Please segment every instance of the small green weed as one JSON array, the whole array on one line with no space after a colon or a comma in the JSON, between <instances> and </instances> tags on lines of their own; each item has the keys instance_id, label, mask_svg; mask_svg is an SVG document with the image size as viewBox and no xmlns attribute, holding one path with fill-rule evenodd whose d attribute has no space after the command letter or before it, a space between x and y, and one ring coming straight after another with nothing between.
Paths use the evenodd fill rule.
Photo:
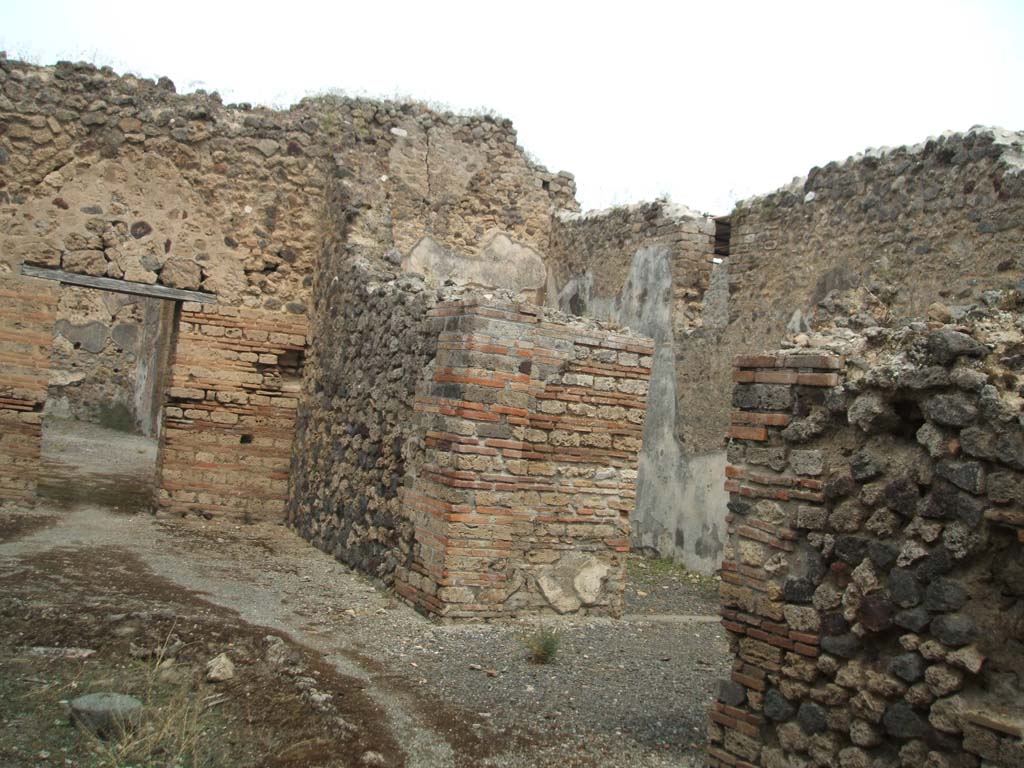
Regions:
<instances>
[{"instance_id":1,"label":"small green weed","mask_svg":"<svg viewBox=\"0 0 1024 768\"><path fill-rule=\"evenodd\" d=\"M555 660L561 641L560 633L545 627L541 627L523 639L529 653L529 662L536 664L550 664Z\"/></svg>"}]
</instances>

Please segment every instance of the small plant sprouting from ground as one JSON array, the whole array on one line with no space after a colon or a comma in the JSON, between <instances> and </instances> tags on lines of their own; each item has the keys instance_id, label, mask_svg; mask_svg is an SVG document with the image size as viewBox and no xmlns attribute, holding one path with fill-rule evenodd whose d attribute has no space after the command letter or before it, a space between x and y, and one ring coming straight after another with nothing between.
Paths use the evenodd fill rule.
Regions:
<instances>
[{"instance_id":1,"label":"small plant sprouting from ground","mask_svg":"<svg viewBox=\"0 0 1024 768\"><path fill-rule=\"evenodd\" d=\"M534 664L549 664L555 661L561 641L561 636L557 631L542 626L523 639L529 653L529 661Z\"/></svg>"},{"instance_id":2,"label":"small plant sprouting from ground","mask_svg":"<svg viewBox=\"0 0 1024 768\"><path fill-rule=\"evenodd\" d=\"M169 695L160 695L158 681L174 635L175 623L169 631L153 662L148 668L142 696L147 708L146 714L136 726L127 728L109 741L90 734L95 758L91 765L95 768L135 768L139 766L172 766L176 768L205 768L213 764L203 741L203 723L199 720L205 706L198 698L203 689L193 692L187 682L180 683Z\"/></svg>"},{"instance_id":3,"label":"small plant sprouting from ground","mask_svg":"<svg viewBox=\"0 0 1024 768\"><path fill-rule=\"evenodd\" d=\"M148 717L136 728L124 731L119 738L107 741L92 736L96 756L93 765L104 768L125 768L138 766L165 765L183 768L199 768L211 765L203 747L201 715L203 705L183 687L163 704L154 706L151 701Z\"/></svg>"}]
</instances>

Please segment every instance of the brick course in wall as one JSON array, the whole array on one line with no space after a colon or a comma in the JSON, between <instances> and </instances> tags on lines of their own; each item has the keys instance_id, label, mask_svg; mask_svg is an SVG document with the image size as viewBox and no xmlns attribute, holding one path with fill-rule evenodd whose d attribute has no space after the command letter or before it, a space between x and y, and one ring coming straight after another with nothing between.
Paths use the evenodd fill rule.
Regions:
<instances>
[{"instance_id":1,"label":"brick course in wall","mask_svg":"<svg viewBox=\"0 0 1024 768\"><path fill-rule=\"evenodd\" d=\"M698 348L694 336L726 321L724 291L727 287L719 265L715 264L715 222L709 217L662 199L657 201L584 214L562 213L555 216L548 262L548 304L568 313L607 320L655 339L656 349L651 388L651 406L662 418L649 424L641 454L637 504L632 524L633 547L679 561L695 571L712 573L718 566L725 525L708 511L722 507L719 477L724 461L721 455L699 456L690 437L708 412L706 390L686 400L678 395L689 385L706 379L707 357L720 354L714 344Z\"/></svg>"},{"instance_id":2,"label":"brick course in wall","mask_svg":"<svg viewBox=\"0 0 1024 768\"><path fill-rule=\"evenodd\" d=\"M0 501L10 500L27 501L35 495L40 465L42 409L45 402L49 377L49 348L51 343L58 298L56 286L40 280L13 280L0 275L0 350Z\"/></svg>"},{"instance_id":3,"label":"brick course in wall","mask_svg":"<svg viewBox=\"0 0 1024 768\"><path fill-rule=\"evenodd\" d=\"M850 289L865 288L885 303L895 317L924 316L930 304L967 305L980 299L985 289L1013 287L1024 278L1024 257L1019 246L1024 236L1024 175L1020 171L1024 134L983 127L909 146L873 151L811 169L805 178L775 192L741 201L730 214L728 273L728 326L696 342L709 347L701 355L702 378L681 379L680 398L691 404L701 401L708 389L727 391L732 357L772 347L783 337L835 320L856 326L858 307L836 306L834 296ZM728 420L728 402L720 397L687 427L689 441L698 451L719 448Z\"/></svg>"},{"instance_id":4,"label":"brick course in wall","mask_svg":"<svg viewBox=\"0 0 1024 768\"><path fill-rule=\"evenodd\" d=\"M415 400L416 419L425 441L425 455L403 493L403 511L414 523L413 559L396 573L395 590L420 610L449 618L494 617L536 611L621 613L625 554L629 549L629 514L634 505L637 456L640 448L653 346L641 337L548 319L536 306L469 301L440 304L428 313L439 334L433 371Z\"/></svg>"},{"instance_id":5,"label":"brick course in wall","mask_svg":"<svg viewBox=\"0 0 1024 768\"><path fill-rule=\"evenodd\" d=\"M307 326L304 317L290 318L258 310L184 302L178 319L175 349L164 414L159 505L168 512L224 515L240 519L279 520L283 518Z\"/></svg>"},{"instance_id":6,"label":"brick course in wall","mask_svg":"<svg viewBox=\"0 0 1024 768\"><path fill-rule=\"evenodd\" d=\"M763 712L763 698L770 675L780 675L784 667L806 676L819 653L820 635L787 624L783 591L773 578L795 552L800 535L779 504L799 504L802 510L824 509L824 485L819 467L810 475L797 474L788 462L780 432L792 423L794 411L823 401L828 388L837 386L844 359L836 355L765 354L736 357L733 370L734 391L728 438L748 450L751 463L737 461L726 467L725 489L730 493L730 509L743 510L744 514L729 513L726 517L730 542L721 572L722 625L729 631L736 658L730 680L722 687L727 693L714 703L710 714L711 728L710 766L760 766L761 734L766 722Z\"/></svg>"}]
</instances>

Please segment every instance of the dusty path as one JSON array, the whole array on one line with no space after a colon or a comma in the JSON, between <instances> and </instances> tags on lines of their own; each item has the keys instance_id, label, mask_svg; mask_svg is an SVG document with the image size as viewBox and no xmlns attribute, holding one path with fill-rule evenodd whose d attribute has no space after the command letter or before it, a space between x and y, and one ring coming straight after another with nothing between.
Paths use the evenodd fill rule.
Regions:
<instances>
[{"instance_id":1,"label":"dusty path","mask_svg":"<svg viewBox=\"0 0 1024 768\"><path fill-rule=\"evenodd\" d=\"M631 614L621 621L590 619L546 621L563 639L554 665L529 665L521 638L536 629L536 623L441 625L427 620L325 554L313 549L283 526L264 524L244 526L195 519L167 521L78 500L89 493L76 491L57 503L45 502L30 512L7 510L0 517L0 578L41 566L33 561L48 552L123 552L153 576L233 612L247 624L274 629L322 655L340 674L360 682L363 693L379 707L407 766L698 765L705 713L714 680L726 673L726 647L707 586L656 578L631 590ZM674 613L664 613L669 591L680 596ZM648 613L643 604L647 594L662 613ZM65 469L61 482L70 482L75 470ZM80 490L93 482L78 478ZM130 583L130 575L109 574Z\"/></svg>"}]
</instances>

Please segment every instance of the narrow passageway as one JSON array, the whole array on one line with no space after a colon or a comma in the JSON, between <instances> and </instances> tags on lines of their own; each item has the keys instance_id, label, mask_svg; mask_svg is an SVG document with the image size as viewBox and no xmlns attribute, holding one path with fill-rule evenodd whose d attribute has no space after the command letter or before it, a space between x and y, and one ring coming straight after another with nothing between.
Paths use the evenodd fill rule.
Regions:
<instances>
[{"instance_id":1,"label":"narrow passageway","mask_svg":"<svg viewBox=\"0 0 1024 768\"><path fill-rule=\"evenodd\" d=\"M42 448L43 470L39 483L39 496L58 504L82 502L100 506L116 511L131 513L151 510L155 491L158 446L155 438L112 429L96 424L70 419L48 418L44 420Z\"/></svg>"}]
</instances>

